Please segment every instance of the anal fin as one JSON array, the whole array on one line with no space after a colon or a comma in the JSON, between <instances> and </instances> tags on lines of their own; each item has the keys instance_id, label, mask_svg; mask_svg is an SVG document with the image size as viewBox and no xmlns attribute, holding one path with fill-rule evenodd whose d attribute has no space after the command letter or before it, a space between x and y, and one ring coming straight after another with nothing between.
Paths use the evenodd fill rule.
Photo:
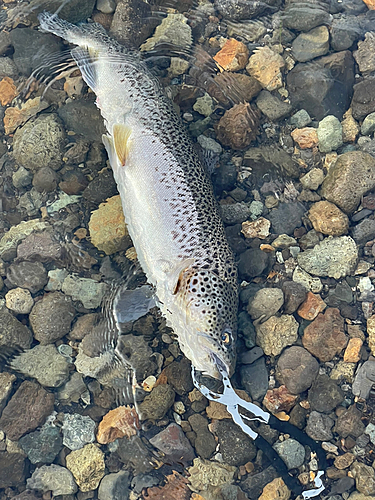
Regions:
<instances>
[{"instance_id":1,"label":"anal fin","mask_svg":"<svg viewBox=\"0 0 375 500\"><path fill-rule=\"evenodd\" d=\"M113 127L113 138L115 150L120 163L123 167L125 165L129 150L130 143L129 140L132 130L129 126L122 124L115 124Z\"/></svg>"}]
</instances>

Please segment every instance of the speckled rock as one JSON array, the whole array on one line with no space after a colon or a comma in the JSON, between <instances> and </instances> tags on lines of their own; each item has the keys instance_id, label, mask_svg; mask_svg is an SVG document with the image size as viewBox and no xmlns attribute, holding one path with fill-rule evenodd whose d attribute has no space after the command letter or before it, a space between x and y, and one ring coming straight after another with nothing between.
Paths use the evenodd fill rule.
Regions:
<instances>
[{"instance_id":1,"label":"speckled rock","mask_svg":"<svg viewBox=\"0 0 375 500\"><path fill-rule=\"evenodd\" d=\"M276 478L265 486L261 495L258 500L272 500L276 498L279 500L289 500L291 493L290 491L281 478Z\"/></svg>"},{"instance_id":2,"label":"speckled rock","mask_svg":"<svg viewBox=\"0 0 375 500\"><path fill-rule=\"evenodd\" d=\"M259 218L253 221L246 221L242 223L242 229L241 231L245 238L254 238L265 239L269 236L270 232L269 231L271 224L269 220L263 217L259 217Z\"/></svg>"},{"instance_id":3,"label":"speckled rock","mask_svg":"<svg viewBox=\"0 0 375 500\"><path fill-rule=\"evenodd\" d=\"M58 400L63 404L68 404L73 402L78 403L81 397L87 390L87 388L84 382L81 374L77 372L73 372L70 378L63 386L58 389L57 396Z\"/></svg>"},{"instance_id":4,"label":"speckled rock","mask_svg":"<svg viewBox=\"0 0 375 500\"><path fill-rule=\"evenodd\" d=\"M78 414L65 414L62 427L63 439L63 444L68 448L73 451L81 449L87 444L95 442L95 433L96 423L88 416L82 416Z\"/></svg>"},{"instance_id":5,"label":"speckled rock","mask_svg":"<svg viewBox=\"0 0 375 500\"><path fill-rule=\"evenodd\" d=\"M292 346L284 351L280 357L277 364L277 377L288 389L293 394L300 394L309 388L317 376L319 369L319 365L315 358L306 350L298 346Z\"/></svg>"},{"instance_id":6,"label":"speckled rock","mask_svg":"<svg viewBox=\"0 0 375 500\"><path fill-rule=\"evenodd\" d=\"M352 405L345 411L339 415L335 426L335 430L340 436L345 438L349 436L349 435L355 438L357 438L362 435L365 431L365 426L362 421L362 413L357 409L355 405Z\"/></svg>"},{"instance_id":7,"label":"speckled rock","mask_svg":"<svg viewBox=\"0 0 375 500\"><path fill-rule=\"evenodd\" d=\"M266 90L272 91L282 86L282 74L281 72L285 65L283 57L275 52L269 47L266 46L257 48L252 55L246 68L247 72L252 76L257 79Z\"/></svg>"},{"instance_id":8,"label":"speckled rock","mask_svg":"<svg viewBox=\"0 0 375 500\"><path fill-rule=\"evenodd\" d=\"M194 446L198 456L207 459L211 457L215 451L217 447L217 443L213 435L208 428L208 420L202 415L198 413L195 413L188 418L188 421L193 431L195 432L196 436L194 440Z\"/></svg>"},{"instance_id":9,"label":"speckled rock","mask_svg":"<svg viewBox=\"0 0 375 500\"><path fill-rule=\"evenodd\" d=\"M11 287L19 287L28 289L33 294L41 290L46 284L48 279L46 270L42 263L36 262L23 261L19 263L10 265L7 272L7 279L9 282Z\"/></svg>"},{"instance_id":10,"label":"speckled rock","mask_svg":"<svg viewBox=\"0 0 375 500\"><path fill-rule=\"evenodd\" d=\"M256 329L257 333L257 343L264 351L266 355L271 355L276 356L280 354L284 348L294 343L298 337L298 324L292 315L283 315L280 317L273 316L263 323L264 324L257 325Z\"/></svg>"},{"instance_id":11,"label":"speckled rock","mask_svg":"<svg viewBox=\"0 0 375 500\"><path fill-rule=\"evenodd\" d=\"M269 262L269 258L267 254L258 248L251 248L243 252L240 256L238 265L239 273L242 278L246 280L250 280L255 277L261 275L267 267Z\"/></svg>"},{"instance_id":12,"label":"speckled rock","mask_svg":"<svg viewBox=\"0 0 375 500\"><path fill-rule=\"evenodd\" d=\"M266 288L258 291L250 301L248 305L247 310L253 320L261 319L263 323L267 319L276 314L278 310L282 307L284 300L284 295L282 290L278 288Z\"/></svg>"},{"instance_id":13,"label":"speckled rock","mask_svg":"<svg viewBox=\"0 0 375 500\"><path fill-rule=\"evenodd\" d=\"M42 114L36 118L27 122L22 128L17 129L14 136L13 149L13 155L18 163L28 169L35 171L42 167L49 167L57 171L62 166L63 148L65 141L65 132L62 123L56 114Z\"/></svg>"},{"instance_id":14,"label":"speckled rock","mask_svg":"<svg viewBox=\"0 0 375 500\"><path fill-rule=\"evenodd\" d=\"M358 259L358 250L354 240L348 236L342 236L340 237L328 237L321 242L312 249L304 251L297 256L299 266L308 273L321 277L328 276L338 279L347 275L353 273Z\"/></svg>"},{"instance_id":15,"label":"speckled rock","mask_svg":"<svg viewBox=\"0 0 375 500\"><path fill-rule=\"evenodd\" d=\"M216 132L218 141L225 146L229 146L233 149L238 150L244 149L249 146L251 142L255 140L258 133L259 123L259 118L257 112L252 109L249 103L244 104L237 104L225 112L225 113L217 125Z\"/></svg>"},{"instance_id":16,"label":"speckled rock","mask_svg":"<svg viewBox=\"0 0 375 500\"><path fill-rule=\"evenodd\" d=\"M289 235L293 234L294 229L301 226L302 222L301 220L306 211L305 207L302 203L296 202L289 203L280 203L277 209L273 209L268 216L268 218L272 224L272 232L278 234L285 234Z\"/></svg>"},{"instance_id":17,"label":"speckled rock","mask_svg":"<svg viewBox=\"0 0 375 500\"><path fill-rule=\"evenodd\" d=\"M192 461L195 456L194 450L182 430L180 426L175 423L171 423L167 428L160 432L150 439L150 443L167 456L169 460L175 461L179 461L185 464Z\"/></svg>"},{"instance_id":18,"label":"speckled rock","mask_svg":"<svg viewBox=\"0 0 375 500\"><path fill-rule=\"evenodd\" d=\"M297 396L291 394L285 385L282 385L278 387L268 390L263 400L263 404L267 409L267 410L273 414L280 412L288 412L292 409L295 404L297 400Z\"/></svg>"},{"instance_id":19,"label":"speckled rock","mask_svg":"<svg viewBox=\"0 0 375 500\"><path fill-rule=\"evenodd\" d=\"M51 345L37 345L30 350L24 352L12 360L11 364L12 368L25 375L36 379L42 386L51 387L59 387L65 382L66 382L69 376L69 367L67 362L63 356L61 356L54 345L50 344Z\"/></svg>"},{"instance_id":20,"label":"speckled rock","mask_svg":"<svg viewBox=\"0 0 375 500\"><path fill-rule=\"evenodd\" d=\"M286 464L289 469L297 468L303 464L305 457L305 448L297 441L291 438L284 441L275 443L273 447Z\"/></svg>"},{"instance_id":21,"label":"speckled rock","mask_svg":"<svg viewBox=\"0 0 375 500\"><path fill-rule=\"evenodd\" d=\"M319 26L307 32L303 33L296 37L292 44L292 52L294 57L300 62L305 62L326 54L329 50L329 33L326 26Z\"/></svg>"},{"instance_id":22,"label":"speckled rock","mask_svg":"<svg viewBox=\"0 0 375 500\"><path fill-rule=\"evenodd\" d=\"M19 452L19 448L15 448L17 449L12 452L4 451L0 451L0 488L6 488L9 492L9 488L16 487L22 487L25 481L25 477L27 473L27 465L24 454Z\"/></svg>"},{"instance_id":23,"label":"speckled rock","mask_svg":"<svg viewBox=\"0 0 375 500\"><path fill-rule=\"evenodd\" d=\"M317 190L319 186L320 186L324 179L324 174L322 170L318 168L313 168L303 176L299 179L302 185L305 189L316 190Z\"/></svg>"},{"instance_id":24,"label":"speckled rock","mask_svg":"<svg viewBox=\"0 0 375 500\"><path fill-rule=\"evenodd\" d=\"M334 424L334 420L328 416L316 411L311 411L307 424L306 428L306 432L308 436L315 440L320 441L330 441L333 437L331 430Z\"/></svg>"},{"instance_id":25,"label":"speckled rock","mask_svg":"<svg viewBox=\"0 0 375 500\"><path fill-rule=\"evenodd\" d=\"M336 205L327 201L321 201L311 206L309 213L309 218L311 221L315 230L326 235L336 236L340 236L348 232L349 222L347 215L340 210Z\"/></svg>"},{"instance_id":26,"label":"speckled rock","mask_svg":"<svg viewBox=\"0 0 375 500\"><path fill-rule=\"evenodd\" d=\"M32 489L39 490L43 492L52 491L53 496L64 495L73 495L77 490L77 486L70 471L65 468L58 465L53 464L48 466L44 465L36 469L32 475L27 481L27 487Z\"/></svg>"},{"instance_id":27,"label":"speckled rock","mask_svg":"<svg viewBox=\"0 0 375 500\"><path fill-rule=\"evenodd\" d=\"M335 355L340 353L346 346L348 340L345 334L344 327L344 320L340 314L339 310L335 308L327 308L324 314L320 313L315 320L310 323L305 329L302 339L303 346L312 354L317 357L323 362L332 360Z\"/></svg>"},{"instance_id":28,"label":"speckled rock","mask_svg":"<svg viewBox=\"0 0 375 500\"><path fill-rule=\"evenodd\" d=\"M52 463L62 448L62 438L58 427L48 425L41 428L42 429L27 434L19 439L19 445L27 455L31 463L35 464L39 463L48 464Z\"/></svg>"},{"instance_id":29,"label":"speckled rock","mask_svg":"<svg viewBox=\"0 0 375 500\"><path fill-rule=\"evenodd\" d=\"M223 458L224 463L234 466L239 466L253 460L256 455L256 449L251 439L233 422L229 420L221 420L216 423L214 427L214 431L218 438L220 446L219 451Z\"/></svg>"},{"instance_id":30,"label":"speckled rock","mask_svg":"<svg viewBox=\"0 0 375 500\"><path fill-rule=\"evenodd\" d=\"M90 235L92 244L100 250L104 251L106 255L110 255L121 250L125 250L131 246L131 240L128 234L123 213L120 196L117 195L100 204L98 209L92 212L89 224Z\"/></svg>"},{"instance_id":31,"label":"speckled rock","mask_svg":"<svg viewBox=\"0 0 375 500\"><path fill-rule=\"evenodd\" d=\"M21 288L16 288L9 291L5 296L6 303L6 307L11 310L17 314L27 314L30 312L34 302L29 290Z\"/></svg>"},{"instance_id":32,"label":"speckled rock","mask_svg":"<svg viewBox=\"0 0 375 500\"><path fill-rule=\"evenodd\" d=\"M139 406L140 417L142 420L151 419L157 420L162 418L168 410L174 403L175 393L171 387L168 384L159 385L154 387L150 394L147 395L144 400Z\"/></svg>"},{"instance_id":33,"label":"speckled rock","mask_svg":"<svg viewBox=\"0 0 375 500\"><path fill-rule=\"evenodd\" d=\"M372 496L375 494L375 472L372 467L368 466L361 462L355 461L352 465L350 469L351 472L356 481L356 489L361 493Z\"/></svg>"},{"instance_id":34,"label":"speckled rock","mask_svg":"<svg viewBox=\"0 0 375 500\"><path fill-rule=\"evenodd\" d=\"M0 415L4 408L12 391L14 382L16 381L16 377L15 375L8 372L4 372L0 373Z\"/></svg>"},{"instance_id":35,"label":"speckled rock","mask_svg":"<svg viewBox=\"0 0 375 500\"><path fill-rule=\"evenodd\" d=\"M343 135L343 143L350 143L355 142L360 130L359 124L357 122L353 117L351 107L344 115L341 123L342 127Z\"/></svg>"},{"instance_id":36,"label":"speckled rock","mask_svg":"<svg viewBox=\"0 0 375 500\"><path fill-rule=\"evenodd\" d=\"M203 491L207 490L209 486L220 486L232 481L236 468L232 466L198 458L193 461L193 466L187 469L190 476L190 483L194 489Z\"/></svg>"},{"instance_id":37,"label":"speckled rock","mask_svg":"<svg viewBox=\"0 0 375 500\"><path fill-rule=\"evenodd\" d=\"M49 344L61 338L69 332L71 324L75 315L75 311L70 299L60 292L54 292L44 296L43 299L35 304L29 316L31 326L33 330L35 339L39 341L43 345Z\"/></svg>"},{"instance_id":38,"label":"speckled rock","mask_svg":"<svg viewBox=\"0 0 375 500\"><path fill-rule=\"evenodd\" d=\"M94 444L88 444L81 449L71 452L66 458L66 463L67 467L73 475L81 491L85 492L96 489L98 486L105 473L104 453Z\"/></svg>"},{"instance_id":39,"label":"speckled rock","mask_svg":"<svg viewBox=\"0 0 375 500\"><path fill-rule=\"evenodd\" d=\"M342 126L339 120L334 115L329 115L319 122L319 125L317 131L319 142L319 148L320 152L324 153L328 153L332 151L336 151L343 143L342 136Z\"/></svg>"},{"instance_id":40,"label":"speckled rock","mask_svg":"<svg viewBox=\"0 0 375 500\"><path fill-rule=\"evenodd\" d=\"M98 500L127 500L130 492L130 488L129 471L122 470L116 473L109 474L104 477L101 482L99 487L98 494Z\"/></svg>"},{"instance_id":41,"label":"speckled rock","mask_svg":"<svg viewBox=\"0 0 375 500\"><path fill-rule=\"evenodd\" d=\"M332 380L326 375L318 375L311 388L308 394L308 399L312 410L324 413L329 413L339 405L344 400L344 394L338 386L336 382Z\"/></svg>"},{"instance_id":42,"label":"speckled rock","mask_svg":"<svg viewBox=\"0 0 375 500\"><path fill-rule=\"evenodd\" d=\"M64 280L62 286L62 290L65 294L70 295L73 300L80 301L86 309L93 309L99 307L107 290L107 286L105 283L101 283L89 278L83 278L73 275L68 275Z\"/></svg>"},{"instance_id":43,"label":"speckled rock","mask_svg":"<svg viewBox=\"0 0 375 500\"><path fill-rule=\"evenodd\" d=\"M241 382L245 389L251 396L255 400L262 400L267 391L269 382L268 381L268 373L267 368L265 364L265 358L261 357L249 365L242 365L240 369Z\"/></svg>"},{"instance_id":44,"label":"speckled rock","mask_svg":"<svg viewBox=\"0 0 375 500\"><path fill-rule=\"evenodd\" d=\"M5 306L0 306L0 345L11 346L19 346L26 349L30 347L32 340L32 334L30 330L18 320L8 310Z\"/></svg>"},{"instance_id":45,"label":"speckled rock","mask_svg":"<svg viewBox=\"0 0 375 500\"><path fill-rule=\"evenodd\" d=\"M162 21L160 25L155 30L154 35L141 45L140 50L143 51L150 51L159 45L167 43L177 47L186 49L190 47L192 42L192 35L191 28L187 23L187 19L183 14L177 13L169 13Z\"/></svg>"},{"instance_id":46,"label":"speckled rock","mask_svg":"<svg viewBox=\"0 0 375 500\"><path fill-rule=\"evenodd\" d=\"M342 209L345 213L350 214L357 208L363 195L375 187L375 158L369 154L358 151L353 151L342 154L338 157L335 164L331 167L322 185L322 196Z\"/></svg>"},{"instance_id":47,"label":"speckled rock","mask_svg":"<svg viewBox=\"0 0 375 500\"><path fill-rule=\"evenodd\" d=\"M0 421L0 427L6 434L9 439L13 440L17 440L26 433L32 431L43 424L48 415L53 411L54 403L54 395L45 391L38 383L28 381L24 381L17 390L3 411ZM27 412L24 411L27 407Z\"/></svg>"}]
</instances>

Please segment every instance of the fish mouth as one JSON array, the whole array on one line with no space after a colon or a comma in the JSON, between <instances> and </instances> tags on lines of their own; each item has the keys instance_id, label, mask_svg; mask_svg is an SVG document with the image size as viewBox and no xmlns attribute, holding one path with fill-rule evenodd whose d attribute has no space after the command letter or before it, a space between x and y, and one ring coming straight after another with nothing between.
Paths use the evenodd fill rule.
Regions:
<instances>
[{"instance_id":1,"label":"fish mouth","mask_svg":"<svg viewBox=\"0 0 375 500\"><path fill-rule=\"evenodd\" d=\"M216 366L218 371L223 379L225 378L229 378L231 373L231 369L216 353L212 352L210 354L212 360Z\"/></svg>"}]
</instances>

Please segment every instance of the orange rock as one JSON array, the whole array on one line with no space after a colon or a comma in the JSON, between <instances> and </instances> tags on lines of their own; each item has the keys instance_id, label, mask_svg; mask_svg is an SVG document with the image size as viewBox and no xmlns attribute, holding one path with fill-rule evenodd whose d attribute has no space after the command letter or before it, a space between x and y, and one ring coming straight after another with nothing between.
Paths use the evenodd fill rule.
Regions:
<instances>
[{"instance_id":1,"label":"orange rock","mask_svg":"<svg viewBox=\"0 0 375 500\"><path fill-rule=\"evenodd\" d=\"M12 79L8 77L5 77L4 79L0 81L0 103L4 106L8 104L15 98L18 93L15 85Z\"/></svg>"},{"instance_id":2,"label":"orange rock","mask_svg":"<svg viewBox=\"0 0 375 500\"><path fill-rule=\"evenodd\" d=\"M241 42L232 38L227 40L222 48L213 58L224 70L231 71L236 71L244 69L249 59L249 51L247 47Z\"/></svg>"},{"instance_id":3,"label":"orange rock","mask_svg":"<svg viewBox=\"0 0 375 500\"><path fill-rule=\"evenodd\" d=\"M367 6L369 10L375 10L375 0L363 0L366 5Z\"/></svg>"},{"instance_id":4,"label":"orange rock","mask_svg":"<svg viewBox=\"0 0 375 500\"><path fill-rule=\"evenodd\" d=\"M344 353L344 362L352 363L356 363L360 360L361 356L360 353L363 343L363 341L359 338L351 338L348 343L348 344Z\"/></svg>"},{"instance_id":5,"label":"orange rock","mask_svg":"<svg viewBox=\"0 0 375 500\"><path fill-rule=\"evenodd\" d=\"M101 444L107 444L112 442L119 438L130 437L137 434L137 432L140 428L139 419L135 408L131 408L128 406L121 406L108 412L103 418L99 425L97 435L97 441Z\"/></svg>"},{"instance_id":6,"label":"orange rock","mask_svg":"<svg viewBox=\"0 0 375 500\"><path fill-rule=\"evenodd\" d=\"M331 236L340 236L348 232L349 224L348 216L343 212L334 204L325 200L324 201L320 201L311 206L308 216L313 225L314 229L318 232Z\"/></svg>"},{"instance_id":7,"label":"orange rock","mask_svg":"<svg viewBox=\"0 0 375 500\"><path fill-rule=\"evenodd\" d=\"M174 470L171 475L166 476L167 481L165 485L161 487L155 486L157 487L148 488L146 493L143 494L143 498L146 500L189 500L191 497L191 491L187 485L188 483L188 479L184 477ZM199 500L202 498L200 495L196 495L194 500Z\"/></svg>"},{"instance_id":8,"label":"orange rock","mask_svg":"<svg viewBox=\"0 0 375 500\"><path fill-rule=\"evenodd\" d=\"M276 478L265 486L259 500L272 500L276 499L281 500L289 500L291 494L288 488L284 482L281 478Z\"/></svg>"},{"instance_id":9,"label":"orange rock","mask_svg":"<svg viewBox=\"0 0 375 500\"><path fill-rule=\"evenodd\" d=\"M259 113L251 107L249 103L240 103L227 110L220 120L216 127L217 139L225 146L229 146L233 149L239 150L244 149L249 146L251 142L255 140L259 130Z\"/></svg>"},{"instance_id":10,"label":"orange rock","mask_svg":"<svg viewBox=\"0 0 375 500\"><path fill-rule=\"evenodd\" d=\"M274 414L278 413L282 411L288 411L294 406L297 399L297 396L291 394L288 390L284 384L276 389L268 390L263 400L264 405L270 412Z\"/></svg>"},{"instance_id":11,"label":"orange rock","mask_svg":"<svg viewBox=\"0 0 375 500\"><path fill-rule=\"evenodd\" d=\"M292 131L291 135L293 139L299 146L302 149L312 148L318 144L318 140L317 129L310 127L306 127L301 129L296 129Z\"/></svg>"},{"instance_id":12,"label":"orange rock","mask_svg":"<svg viewBox=\"0 0 375 500\"><path fill-rule=\"evenodd\" d=\"M310 320L310 321L316 318L320 312L323 312L326 307L325 302L321 299L320 295L313 294L312 292L308 292L305 300L297 310L298 315L304 319Z\"/></svg>"},{"instance_id":13,"label":"orange rock","mask_svg":"<svg viewBox=\"0 0 375 500\"><path fill-rule=\"evenodd\" d=\"M13 133L16 129L18 127L25 123L30 118L49 106L49 104L45 101L41 101L41 97L37 97L33 99L29 99L19 107L10 107L5 110L4 122L5 132L7 134Z\"/></svg>"}]
</instances>

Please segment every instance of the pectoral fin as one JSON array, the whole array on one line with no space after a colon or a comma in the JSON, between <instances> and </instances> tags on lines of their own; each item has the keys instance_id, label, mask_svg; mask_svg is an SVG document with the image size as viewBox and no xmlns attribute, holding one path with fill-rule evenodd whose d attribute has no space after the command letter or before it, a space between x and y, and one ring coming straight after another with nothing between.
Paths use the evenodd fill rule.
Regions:
<instances>
[{"instance_id":1,"label":"pectoral fin","mask_svg":"<svg viewBox=\"0 0 375 500\"><path fill-rule=\"evenodd\" d=\"M130 127L123 124L115 124L113 127L113 138L115 150L119 161L122 166L124 166L129 152L130 141L129 140L132 130Z\"/></svg>"}]
</instances>

